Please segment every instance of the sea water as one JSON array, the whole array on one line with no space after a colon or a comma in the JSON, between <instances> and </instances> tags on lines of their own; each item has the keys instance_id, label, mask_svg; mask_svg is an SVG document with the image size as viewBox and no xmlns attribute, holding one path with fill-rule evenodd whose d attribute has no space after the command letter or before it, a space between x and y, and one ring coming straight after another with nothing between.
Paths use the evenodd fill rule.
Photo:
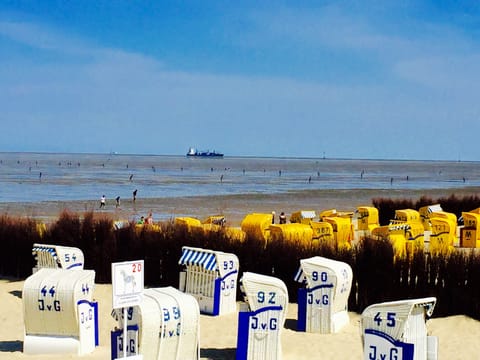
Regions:
<instances>
[{"instance_id":1,"label":"sea water","mask_svg":"<svg viewBox=\"0 0 480 360\"><path fill-rule=\"evenodd\" d=\"M116 197L131 198L133 191L137 189L142 198L155 198L266 193L281 193L300 190L333 189L442 189L480 186L480 162L371 160L308 158L272 158L250 157L196 158L181 156L102 154L0 153L0 202L28 202L82 200L99 199L103 194L112 199Z\"/></svg>"}]
</instances>

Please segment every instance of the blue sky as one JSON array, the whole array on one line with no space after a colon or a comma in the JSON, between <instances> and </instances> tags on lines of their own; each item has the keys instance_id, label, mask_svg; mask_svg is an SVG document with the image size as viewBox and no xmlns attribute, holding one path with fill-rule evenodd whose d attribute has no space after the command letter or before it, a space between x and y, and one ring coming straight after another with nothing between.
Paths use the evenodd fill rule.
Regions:
<instances>
[{"instance_id":1,"label":"blue sky","mask_svg":"<svg viewBox=\"0 0 480 360\"><path fill-rule=\"evenodd\" d=\"M190 146L219 151L231 156L270 156L458 160L480 160L480 2L474 1L262 1L159 1L4 1L0 5L0 151L83 152L106 152L183 155Z\"/></svg>"}]
</instances>

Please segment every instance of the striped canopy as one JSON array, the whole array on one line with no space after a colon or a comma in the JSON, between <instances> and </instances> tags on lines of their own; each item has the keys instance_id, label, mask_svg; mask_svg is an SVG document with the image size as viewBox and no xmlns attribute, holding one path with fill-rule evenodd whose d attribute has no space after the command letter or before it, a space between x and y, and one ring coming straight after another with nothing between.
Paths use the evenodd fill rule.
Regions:
<instances>
[{"instance_id":1,"label":"striped canopy","mask_svg":"<svg viewBox=\"0 0 480 360\"><path fill-rule=\"evenodd\" d=\"M401 224L389 225L388 229L390 230L388 231L405 230L409 230L411 229L411 225L407 223L405 223Z\"/></svg>"},{"instance_id":2,"label":"striped canopy","mask_svg":"<svg viewBox=\"0 0 480 360\"><path fill-rule=\"evenodd\" d=\"M213 271L217 269L217 265L216 254L213 252L202 249L197 249L193 248L183 247L182 249L182 253L181 257L179 261L179 265L195 265L200 266L209 271Z\"/></svg>"},{"instance_id":3,"label":"striped canopy","mask_svg":"<svg viewBox=\"0 0 480 360\"><path fill-rule=\"evenodd\" d=\"M32 253L35 257L37 254L37 252L47 252L49 253L55 258L58 256L54 247L40 246L34 246L32 249Z\"/></svg>"},{"instance_id":4,"label":"striped canopy","mask_svg":"<svg viewBox=\"0 0 480 360\"><path fill-rule=\"evenodd\" d=\"M37 266L39 265L42 267L61 267L55 247L51 247L47 245L42 245L34 244L34 246L32 249L32 254L34 258L37 262Z\"/></svg>"}]
</instances>

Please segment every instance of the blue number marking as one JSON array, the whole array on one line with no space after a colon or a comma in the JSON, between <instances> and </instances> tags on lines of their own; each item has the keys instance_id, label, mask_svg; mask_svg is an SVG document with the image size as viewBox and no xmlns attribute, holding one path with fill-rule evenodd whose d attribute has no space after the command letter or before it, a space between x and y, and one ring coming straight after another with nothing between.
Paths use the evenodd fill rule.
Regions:
<instances>
[{"instance_id":1,"label":"blue number marking","mask_svg":"<svg viewBox=\"0 0 480 360\"><path fill-rule=\"evenodd\" d=\"M225 270L229 270L230 268L230 270L234 268L234 264L233 260L229 260L231 261L224 261L223 264L223 269Z\"/></svg>"},{"instance_id":2,"label":"blue number marking","mask_svg":"<svg viewBox=\"0 0 480 360\"><path fill-rule=\"evenodd\" d=\"M179 319L181 315L180 314L180 309L178 307L174 306L173 309L174 319L177 320Z\"/></svg>"},{"instance_id":3,"label":"blue number marking","mask_svg":"<svg viewBox=\"0 0 480 360\"><path fill-rule=\"evenodd\" d=\"M396 321L395 319L396 313L392 312L388 312L387 315L387 324L385 324L389 327L395 327Z\"/></svg>"},{"instance_id":4,"label":"blue number marking","mask_svg":"<svg viewBox=\"0 0 480 360\"><path fill-rule=\"evenodd\" d=\"M274 292L269 292L268 295L268 303L271 304L276 304L276 299L275 301L276 295L276 293ZM261 291L260 290L257 294L257 299L259 303L264 303L266 299L265 298L265 292Z\"/></svg>"},{"instance_id":5,"label":"blue number marking","mask_svg":"<svg viewBox=\"0 0 480 360\"><path fill-rule=\"evenodd\" d=\"M320 275L320 281L325 282L328 280L328 276L327 272L321 272ZM317 271L313 271L312 274L312 280L316 282L317 281L319 280L319 273Z\"/></svg>"},{"instance_id":6,"label":"blue number marking","mask_svg":"<svg viewBox=\"0 0 480 360\"><path fill-rule=\"evenodd\" d=\"M164 321L169 321L170 319L170 314L168 309L167 308L163 308L164 317Z\"/></svg>"},{"instance_id":7,"label":"blue number marking","mask_svg":"<svg viewBox=\"0 0 480 360\"><path fill-rule=\"evenodd\" d=\"M275 301L276 294L275 292L271 292L269 294L270 296L269 300L269 304L273 304L277 303Z\"/></svg>"}]
</instances>

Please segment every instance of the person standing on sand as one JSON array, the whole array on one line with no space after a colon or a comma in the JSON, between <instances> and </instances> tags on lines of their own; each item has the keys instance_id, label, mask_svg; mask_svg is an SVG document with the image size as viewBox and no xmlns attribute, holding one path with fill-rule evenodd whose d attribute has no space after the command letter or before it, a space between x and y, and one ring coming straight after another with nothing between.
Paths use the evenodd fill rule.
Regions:
<instances>
[{"instance_id":1,"label":"person standing on sand","mask_svg":"<svg viewBox=\"0 0 480 360\"><path fill-rule=\"evenodd\" d=\"M153 217L152 212L150 212L145 220L146 225L147 224L151 224L149 225L153 224Z\"/></svg>"},{"instance_id":2,"label":"person standing on sand","mask_svg":"<svg viewBox=\"0 0 480 360\"><path fill-rule=\"evenodd\" d=\"M137 194L137 190L136 188L133 192L133 201L135 204Z\"/></svg>"},{"instance_id":3,"label":"person standing on sand","mask_svg":"<svg viewBox=\"0 0 480 360\"><path fill-rule=\"evenodd\" d=\"M120 196L117 196L115 200L116 200L116 207L117 209L120 205Z\"/></svg>"},{"instance_id":4,"label":"person standing on sand","mask_svg":"<svg viewBox=\"0 0 480 360\"><path fill-rule=\"evenodd\" d=\"M106 199L105 195L102 195L102 196L100 200L100 209L104 208L106 205Z\"/></svg>"}]
</instances>

